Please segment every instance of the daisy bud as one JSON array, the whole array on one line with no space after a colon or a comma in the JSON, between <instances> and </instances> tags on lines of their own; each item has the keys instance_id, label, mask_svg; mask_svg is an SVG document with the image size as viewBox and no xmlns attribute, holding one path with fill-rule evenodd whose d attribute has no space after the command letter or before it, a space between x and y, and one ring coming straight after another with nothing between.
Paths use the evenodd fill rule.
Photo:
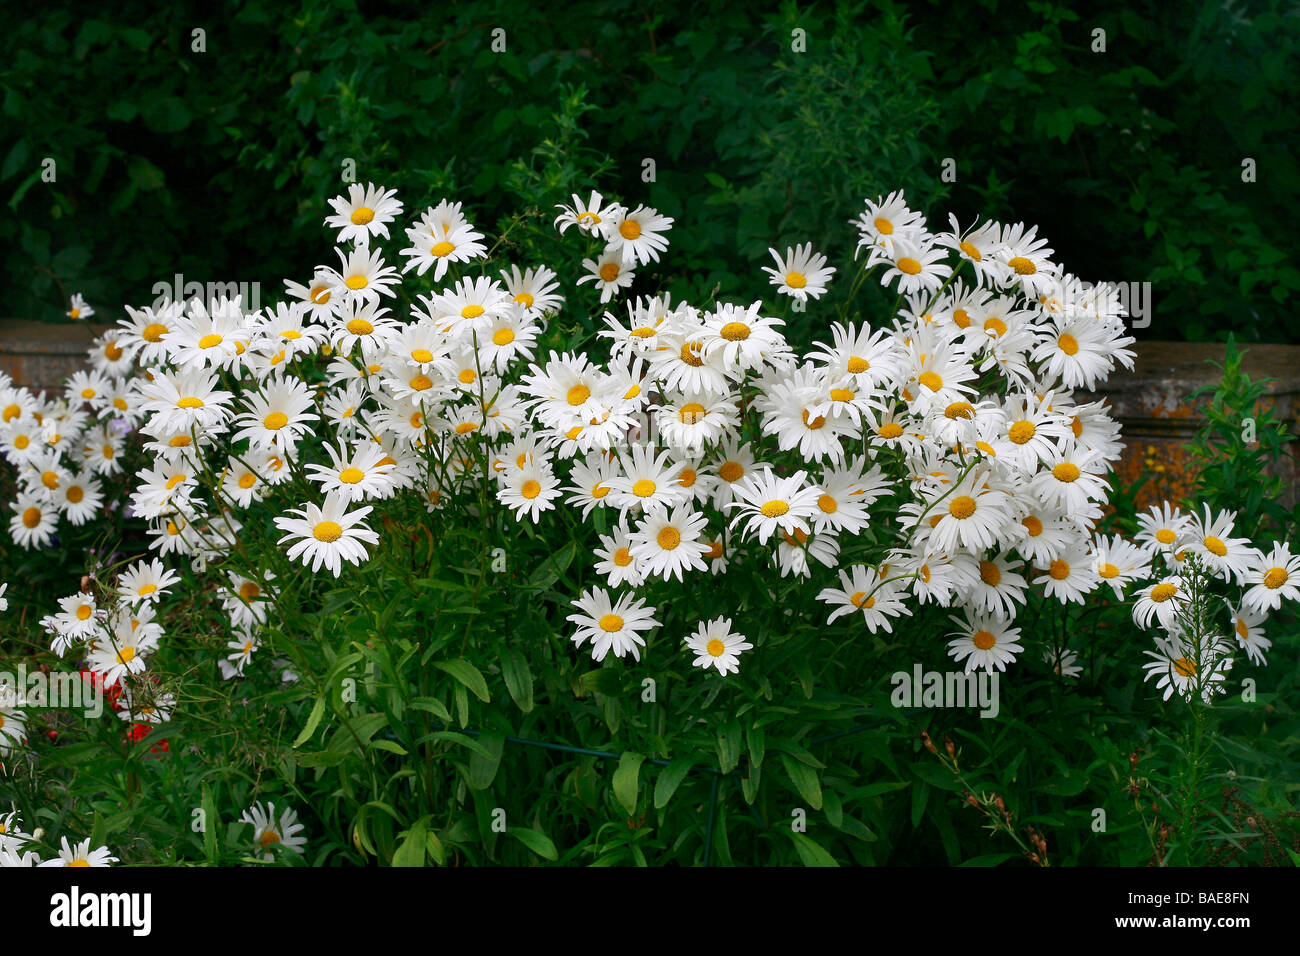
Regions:
<instances>
[{"instance_id":1,"label":"daisy bud","mask_svg":"<svg viewBox=\"0 0 1300 956\"><path fill-rule=\"evenodd\" d=\"M972 793L968 793L966 796L966 801L970 806L978 808L980 805L978 798Z\"/></svg>"},{"instance_id":2,"label":"daisy bud","mask_svg":"<svg viewBox=\"0 0 1300 956\"><path fill-rule=\"evenodd\" d=\"M934 745L927 731L923 730L919 733L925 747L931 754L937 754L937 749Z\"/></svg>"},{"instance_id":3,"label":"daisy bud","mask_svg":"<svg viewBox=\"0 0 1300 956\"><path fill-rule=\"evenodd\" d=\"M1037 865L1040 861L1039 854L1035 853L1030 854L1030 861Z\"/></svg>"},{"instance_id":4,"label":"daisy bud","mask_svg":"<svg viewBox=\"0 0 1300 956\"><path fill-rule=\"evenodd\" d=\"M955 758L955 744L946 734L944 738L945 745L945 749L949 757Z\"/></svg>"},{"instance_id":5,"label":"daisy bud","mask_svg":"<svg viewBox=\"0 0 1300 956\"><path fill-rule=\"evenodd\" d=\"M1005 805L1001 796L995 794L993 798L993 802L1000 812L1001 812L1005 815L1007 813Z\"/></svg>"}]
</instances>

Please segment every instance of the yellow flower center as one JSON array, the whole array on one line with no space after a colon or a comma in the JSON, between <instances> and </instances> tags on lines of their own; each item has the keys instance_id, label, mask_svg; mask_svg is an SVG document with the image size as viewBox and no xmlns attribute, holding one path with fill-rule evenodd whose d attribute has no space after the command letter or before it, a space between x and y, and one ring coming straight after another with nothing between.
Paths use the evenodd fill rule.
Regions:
<instances>
[{"instance_id":1,"label":"yellow flower center","mask_svg":"<svg viewBox=\"0 0 1300 956\"><path fill-rule=\"evenodd\" d=\"M729 341L742 341L746 339L750 336L751 332L750 328L744 323L732 321L725 324L721 327L720 332L721 337Z\"/></svg>"},{"instance_id":2,"label":"yellow flower center","mask_svg":"<svg viewBox=\"0 0 1300 956\"><path fill-rule=\"evenodd\" d=\"M706 648L707 653L714 658L722 656L726 651L726 646L724 642L716 638L708 641Z\"/></svg>"},{"instance_id":3,"label":"yellow flower center","mask_svg":"<svg viewBox=\"0 0 1300 956\"><path fill-rule=\"evenodd\" d=\"M971 320L967 311L961 308L954 310L953 314L954 322L959 328L966 329L971 324Z\"/></svg>"},{"instance_id":4,"label":"yellow flower center","mask_svg":"<svg viewBox=\"0 0 1300 956\"><path fill-rule=\"evenodd\" d=\"M949 513L954 517L958 519L964 519L968 518L976 512L976 503L975 499L969 496L963 495L953 499L949 506Z\"/></svg>"},{"instance_id":5,"label":"yellow flower center","mask_svg":"<svg viewBox=\"0 0 1300 956\"><path fill-rule=\"evenodd\" d=\"M1021 522L1027 529L1031 537L1036 537L1042 533L1043 527L1041 520L1035 516L1031 515L1024 518Z\"/></svg>"},{"instance_id":6,"label":"yellow flower center","mask_svg":"<svg viewBox=\"0 0 1300 956\"><path fill-rule=\"evenodd\" d=\"M945 417L955 420L959 418L968 419L973 418L975 410L973 405L964 401L959 401L949 404L945 409Z\"/></svg>"},{"instance_id":7,"label":"yellow flower center","mask_svg":"<svg viewBox=\"0 0 1300 956\"><path fill-rule=\"evenodd\" d=\"M922 265L917 259L910 257L902 257L897 261L897 266L900 271L909 275L914 275L919 274L922 270Z\"/></svg>"},{"instance_id":8,"label":"yellow flower center","mask_svg":"<svg viewBox=\"0 0 1300 956\"><path fill-rule=\"evenodd\" d=\"M985 321L984 326L985 331L992 331L995 337L1000 337L1006 333L1007 327L1005 323L1002 319L995 317L990 317Z\"/></svg>"},{"instance_id":9,"label":"yellow flower center","mask_svg":"<svg viewBox=\"0 0 1300 956\"><path fill-rule=\"evenodd\" d=\"M599 276L604 282L611 283L618 278L620 270L619 265L615 263L606 263L599 268Z\"/></svg>"},{"instance_id":10,"label":"yellow flower center","mask_svg":"<svg viewBox=\"0 0 1300 956\"><path fill-rule=\"evenodd\" d=\"M806 408L802 413L802 419L805 426L812 430L818 430L825 426L826 421L823 416L818 416L810 421Z\"/></svg>"},{"instance_id":11,"label":"yellow flower center","mask_svg":"<svg viewBox=\"0 0 1300 956\"><path fill-rule=\"evenodd\" d=\"M495 331L492 336L492 340L495 345L502 347L508 345L514 341L516 336L514 330L510 328L502 328Z\"/></svg>"},{"instance_id":12,"label":"yellow flower center","mask_svg":"<svg viewBox=\"0 0 1300 956\"><path fill-rule=\"evenodd\" d=\"M313 535L315 539L326 543L330 543L339 539L343 533L343 529L338 523L326 520L319 523L313 528Z\"/></svg>"},{"instance_id":13,"label":"yellow flower center","mask_svg":"<svg viewBox=\"0 0 1300 956\"><path fill-rule=\"evenodd\" d=\"M485 310L484 307L478 304L471 304L465 306L461 311L461 316L466 319L473 319L483 314Z\"/></svg>"},{"instance_id":14,"label":"yellow flower center","mask_svg":"<svg viewBox=\"0 0 1300 956\"><path fill-rule=\"evenodd\" d=\"M136 657L136 650L132 647L124 647L117 653L117 660L124 665L128 664Z\"/></svg>"},{"instance_id":15,"label":"yellow flower center","mask_svg":"<svg viewBox=\"0 0 1300 956\"><path fill-rule=\"evenodd\" d=\"M263 423L266 428L270 430L278 430L286 426L288 422L288 416L281 412L272 412L265 417Z\"/></svg>"},{"instance_id":16,"label":"yellow flower center","mask_svg":"<svg viewBox=\"0 0 1300 956\"><path fill-rule=\"evenodd\" d=\"M57 474L51 471L43 472L42 479L42 483L48 488L52 490L57 489L60 483Z\"/></svg>"},{"instance_id":17,"label":"yellow flower center","mask_svg":"<svg viewBox=\"0 0 1300 956\"><path fill-rule=\"evenodd\" d=\"M744 473L744 468L740 463L733 461L726 461L719 469L719 476L730 484L742 478Z\"/></svg>"},{"instance_id":18,"label":"yellow flower center","mask_svg":"<svg viewBox=\"0 0 1300 956\"><path fill-rule=\"evenodd\" d=\"M525 481L521 487L521 495L525 498L529 500L537 498L541 491L541 487L540 483L532 479Z\"/></svg>"},{"instance_id":19,"label":"yellow flower center","mask_svg":"<svg viewBox=\"0 0 1300 956\"><path fill-rule=\"evenodd\" d=\"M34 529L40 522L42 517L42 513L37 507L29 507L23 512L22 521L23 525L29 529Z\"/></svg>"},{"instance_id":20,"label":"yellow flower center","mask_svg":"<svg viewBox=\"0 0 1300 956\"><path fill-rule=\"evenodd\" d=\"M645 326L634 328L630 333L631 337L644 338L648 338L656 334L656 331L653 327Z\"/></svg>"},{"instance_id":21,"label":"yellow flower center","mask_svg":"<svg viewBox=\"0 0 1300 956\"><path fill-rule=\"evenodd\" d=\"M153 323L146 326L141 332L142 338L151 343L158 343L168 331L167 325L159 323Z\"/></svg>"},{"instance_id":22,"label":"yellow flower center","mask_svg":"<svg viewBox=\"0 0 1300 956\"><path fill-rule=\"evenodd\" d=\"M198 342L198 346L202 349L207 349L215 347L223 343L223 338L220 334L210 333L201 337Z\"/></svg>"},{"instance_id":23,"label":"yellow flower center","mask_svg":"<svg viewBox=\"0 0 1300 956\"><path fill-rule=\"evenodd\" d=\"M958 244L961 251L974 261L982 261L982 256L978 248L968 241L963 240Z\"/></svg>"},{"instance_id":24,"label":"yellow flower center","mask_svg":"<svg viewBox=\"0 0 1300 956\"><path fill-rule=\"evenodd\" d=\"M1171 599L1178 592L1178 587L1173 584L1161 584L1152 588L1149 596L1151 601L1157 603L1163 603Z\"/></svg>"},{"instance_id":25,"label":"yellow flower center","mask_svg":"<svg viewBox=\"0 0 1300 956\"><path fill-rule=\"evenodd\" d=\"M587 386L579 384L570 388L567 393L566 398L567 402L572 406L580 406L590 398L591 392Z\"/></svg>"},{"instance_id":26,"label":"yellow flower center","mask_svg":"<svg viewBox=\"0 0 1300 956\"><path fill-rule=\"evenodd\" d=\"M530 309L534 304L535 300L532 294L525 292L521 292L514 297L514 301L526 309Z\"/></svg>"},{"instance_id":27,"label":"yellow flower center","mask_svg":"<svg viewBox=\"0 0 1300 956\"><path fill-rule=\"evenodd\" d=\"M994 562L985 560L980 562L980 577L983 582L990 586L995 587L1000 583L1002 576L1000 569Z\"/></svg>"},{"instance_id":28,"label":"yellow flower center","mask_svg":"<svg viewBox=\"0 0 1300 956\"><path fill-rule=\"evenodd\" d=\"M1207 536L1204 540L1204 545L1207 550L1219 557L1224 557L1227 553L1227 548L1223 541L1217 537L1213 536Z\"/></svg>"},{"instance_id":29,"label":"yellow flower center","mask_svg":"<svg viewBox=\"0 0 1300 956\"><path fill-rule=\"evenodd\" d=\"M1166 545L1172 544L1176 538L1176 534L1170 529L1164 528L1157 531L1155 534L1157 541Z\"/></svg>"},{"instance_id":30,"label":"yellow flower center","mask_svg":"<svg viewBox=\"0 0 1300 956\"><path fill-rule=\"evenodd\" d=\"M894 230L892 222L884 217L878 217L874 219L873 223L878 233L886 235L892 234Z\"/></svg>"},{"instance_id":31,"label":"yellow flower center","mask_svg":"<svg viewBox=\"0 0 1300 956\"><path fill-rule=\"evenodd\" d=\"M986 651L994 647L996 640L993 634L986 630L979 630L972 637L972 641L978 649Z\"/></svg>"},{"instance_id":32,"label":"yellow flower center","mask_svg":"<svg viewBox=\"0 0 1300 956\"><path fill-rule=\"evenodd\" d=\"M1064 333L1058 339L1058 345L1062 351L1071 356L1075 355L1079 349L1078 343L1074 336L1068 333Z\"/></svg>"},{"instance_id":33,"label":"yellow flower center","mask_svg":"<svg viewBox=\"0 0 1300 956\"><path fill-rule=\"evenodd\" d=\"M351 484L356 484L364 480L365 476L364 472L360 469L353 467L346 467L339 474L339 479L342 483Z\"/></svg>"},{"instance_id":34,"label":"yellow flower center","mask_svg":"<svg viewBox=\"0 0 1300 956\"><path fill-rule=\"evenodd\" d=\"M1031 421L1025 420L1021 420L1014 423L1009 429L1008 436L1012 442L1018 445L1023 445L1032 439L1036 433L1036 427Z\"/></svg>"},{"instance_id":35,"label":"yellow flower center","mask_svg":"<svg viewBox=\"0 0 1300 956\"><path fill-rule=\"evenodd\" d=\"M639 238L642 230L639 224L635 220L626 219L619 225L618 230L621 236L627 240L635 240Z\"/></svg>"},{"instance_id":36,"label":"yellow flower center","mask_svg":"<svg viewBox=\"0 0 1300 956\"><path fill-rule=\"evenodd\" d=\"M936 373L927 371L918 376L918 383L936 392L943 388L943 379Z\"/></svg>"},{"instance_id":37,"label":"yellow flower center","mask_svg":"<svg viewBox=\"0 0 1300 956\"><path fill-rule=\"evenodd\" d=\"M783 516L789 512L789 504L781 500L770 500L763 504L760 509L762 514L766 517L770 518Z\"/></svg>"},{"instance_id":38,"label":"yellow flower center","mask_svg":"<svg viewBox=\"0 0 1300 956\"><path fill-rule=\"evenodd\" d=\"M807 279L803 274L796 272L790 272L785 277L785 283L789 288L801 289L806 287L807 283Z\"/></svg>"},{"instance_id":39,"label":"yellow flower center","mask_svg":"<svg viewBox=\"0 0 1300 956\"><path fill-rule=\"evenodd\" d=\"M819 498L817 503L819 508L823 513L832 514L838 510L838 502L834 497L828 494L822 494Z\"/></svg>"},{"instance_id":40,"label":"yellow flower center","mask_svg":"<svg viewBox=\"0 0 1300 956\"><path fill-rule=\"evenodd\" d=\"M346 325L348 332L354 335L366 335L371 334L374 330L374 326L368 320L357 318L348 321Z\"/></svg>"},{"instance_id":41,"label":"yellow flower center","mask_svg":"<svg viewBox=\"0 0 1300 956\"><path fill-rule=\"evenodd\" d=\"M1275 567L1268 570L1264 576L1263 582L1267 588L1275 590L1287 583L1289 575L1286 569L1281 567Z\"/></svg>"},{"instance_id":42,"label":"yellow flower center","mask_svg":"<svg viewBox=\"0 0 1300 956\"><path fill-rule=\"evenodd\" d=\"M623 618L615 614L606 614L600 618L598 623L600 628L608 633L620 631L624 627L624 622Z\"/></svg>"},{"instance_id":43,"label":"yellow flower center","mask_svg":"<svg viewBox=\"0 0 1300 956\"><path fill-rule=\"evenodd\" d=\"M331 294L326 286L322 285L314 287L310 290L309 297L314 304L327 304L331 298Z\"/></svg>"},{"instance_id":44,"label":"yellow flower center","mask_svg":"<svg viewBox=\"0 0 1300 956\"><path fill-rule=\"evenodd\" d=\"M674 527L668 526L660 530L656 536L656 540L660 547L665 550L673 550L677 548L682 540L680 534Z\"/></svg>"},{"instance_id":45,"label":"yellow flower center","mask_svg":"<svg viewBox=\"0 0 1300 956\"><path fill-rule=\"evenodd\" d=\"M268 829L259 839L259 846L264 849L272 845L281 843L281 837L273 830Z\"/></svg>"},{"instance_id":46,"label":"yellow flower center","mask_svg":"<svg viewBox=\"0 0 1300 956\"><path fill-rule=\"evenodd\" d=\"M256 583L251 581L247 581L239 588L239 593L245 600L250 601L258 597L261 592L260 586Z\"/></svg>"},{"instance_id":47,"label":"yellow flower center","mask_svg":"<svg viewBox=\"0 0 1300 956\"><path fill-rule=\"evenodd\" d=\"M704 364L702 359L699 354L701 347L700 343L692 342L687 342L682 345L680 351L680 359L686 364L692 367L700 367Z\"/></svg>"},{"instance_id":48,"label":"yellow flower center","mask_svg":"<svg viewBox=\"0 0 1300 956\"><path fill-rule=\"evenodd\" d=\"M877 434L881 437L887 439L893 439L903 435L903 427L896 423L886 423L877 430Z\"/></svg>"},{"instance_id":49,"label":"yellow flower center","mask_svg":"<svg viewBox=\"0 0 1300 956\"><path fill-rule=\"evenodd\" d=\"M84 605L79 606L76 612L76 617L82 621L88 620L92 615L93 611L90 605L82 604Z\"/></svg>"},{"instance_id":50,"label":"yellow flower center","mask_svg":"<svg viewBox=\"0 0 1300 956\"><path fill-rule=\"evenodd\" d=\"M633 484L632 491L635 496L642 498L646 498L651 496L655 493L657 486L653 480L645 479L640 479Z\"/></svg>"},{"instance_id":51,"label":"yellow flower center","mask_svg":"<svg viewBox=\"0 0 1300 956\"><path fill-rule=\"evenodd\" d=\"M138 595L143 597L148 596L158 591L158 588L155 584L149 583L141 586L138 590Z\"/></svg>"},{"instance_id":52,"label":"yellow flower center","mask_svg":"<svg viewBox=\"0 0 1300 956\"><path fill-rule=\"evenodd\" d=\"M679 421L684 424L692 425L703 421L707 414L706 410L702 404L691 402L682 406L678 414Z\"/></svg>"},{"instance_id":53,"label":"yellow flower center","mask_svg":"<svg viewBox=\"0 0 1300 956\"><path fill-rule=\"evenodd\" d=\"M1069 564L1063 560L1058 559L1051 562L1049 573L1052 578L1056 580L1064 580L1069 576L1071 569Z\"/></svg>"},{"instance_id":54,"label":"yellow flower center","mask_svg":"<svg viewBox=\"0 0 1300 956\"><path fill-rule=\"evenodd\" d=\"M423 391L432 388L433 384L432 380L428 377L422 374L418 374L410 380L409 386L416 391Z\"/></svg>"},{"instance_id":55,"label":"yellow flower center","mask_svg":"<svg viewBox=\"0 0 1300 956\"><path fill-rule=\"evenodd\" d=\"M844 388L834 388L830 390L829 396L833 401L840 402L850 402L854 400L856 396L852 390Z\"/></svg>"},{"instance_id":56,"label":"yellow flower center","mask_svg":"<svg viewBox=\"0 0 1300 956\"><path fill-rule=\"evenodd\" d=\"M617 550L613 557L614 563L620 567L627 567L632 561L632 557L628 548L624 547Z\"/></svg>"},{"instance_id":57,"label":"yellow flower center","mask_svg":"<svg viewBox=\"0 0 1300 956\"><path fill-rule=\"evenodd\" d=\"M1104 579L1112 579L1118 576L1120 573L1119 569L1113 564L1108 562L1102 564L1099 570L1099 575Z\"/></svg>"},{"instance_id":58,"label":"yellow flower center","mask_svg":"<svg viewBox=\"0 0 1300 956\"><path fill-rule=\"evenodd\" d=\"M351 222L356 225L366 225L373 221L375 214L374 210L368 207L362 206L354 210L351 215Z\"/></svg>"},{"instance_id":59,"label":"yellow flower center","mask_svg":"<svg viewBox=\"0 0 1300 956\"><path fill-rule=\"evenodd\" d=\"M257 480L256 476L253 473L249 472L243 475L238 479L238 483L241 488L246 490L254 486Z\"/></svg>"},{"instance_id":60,"label":"yellow flower center","mask_svg":"<svg viewBox=\"0 0 1300 956\"><path fill-rule=\"evenodd\" d=\"M455 249L454 243L444 240L433 245L430 251L433 256L443 258L451 254Z\"/></svg>"},{"instance_id":61,"label":"yellow flower center","mask_svg":"<svg viewBox=\"0 0 1300 956\"><path fill-rule=\"evenodd\" d=\"M1196 676L1197 670L1195 662L1186 657L1181 657L1173 662L1174 670L1181 676L1185 678L1192 678Z\"/></svg>"},{"instance_id":62,"label":"yellow flower center","mask_svg":"<svg viewBox=\"0 0 1300 956\"><path fill-rule=\"evenodd\" d=\"M847 372L854 374L859 374L865 372L870 368L870 364L867 360L857 356L851 356L848 361L847 366Z\"/></svg>"},{"instance_id":63,"label":"yellow flower center","mask_svg":"<svg viewBox=\"0 0 1300 956\"><path fill-rule=\"evenodd\" d=\"M1078 479L1080 472L1079 468L1075 465L1069 462L1062 462L1053 467L1052 475L1059 481L1066 483L1070 483Z\"/></svg>"},{"instance_id":64,"label":"yellow flower center","mask_svg":"<svg viewBox=\"0 0 1300 956\"><path fill-rule=\"evenodd\" d=\"M367 287L369 283L367 277L363 275L354 275L346 278L345 285L351 290L356 291Z\"/></svg>"},{"instance_id":65,"label":"yellow flower center","mask_svg":"<svg viewBox=\"0 0 1300 956\"><path fill-rule=\"evenodd\" d=\"M1035 274L1037 270L1035 265L1032 261L1024 257L1019 256L1011 258L1007 264L1019 275L1031 275Z\"/></svg>"}]
</instances>

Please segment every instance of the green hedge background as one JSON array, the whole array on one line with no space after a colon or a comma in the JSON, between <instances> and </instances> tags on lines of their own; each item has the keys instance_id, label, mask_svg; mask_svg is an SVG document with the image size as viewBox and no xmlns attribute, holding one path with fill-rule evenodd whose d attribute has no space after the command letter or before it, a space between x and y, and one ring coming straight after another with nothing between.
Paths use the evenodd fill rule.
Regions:
<instances>
[{"instance_id":1,"label":"green hedge background","mask_svg":"<svg viewBox=\"0 0 1300 956\"><path fill-rule=\"evenodd\" d=\"M262 282L263 301L278 296L284 276L305 281L315 263L333 262L324 199L341 192L344 160L355 159L357 180L398 187L410 213L445 196L462 199L478 226L491 230L522 208L545 220L570 187L591 183L632 203L645 201L677 219L671 252L655 282L681 295L748 294L761 284L767 246L808 241L846 264L862 200L899 187L942 228L951 209L966 226L978 215L1039 224L1063 263L1082 278L1153 283L1154 318L1139 338L1295 340L1297 167L1296 70L1300 17L1289 2L1097 2L1080 11L1052 2L786 3L768 8L728 3L580 2L544 5L518 0L452 5L334 2L122 3L5 18L10 52L0 67L0 193L10 210L0 221L9 317L60 320L77 290L108 320L125 304L147 304L158 281ZM655 182L641 180L646 158L656 161ZM505 53L491 50L496 28L505 30ZM806 52L794 52L795 29L805 30ZM1244 160L1254 160L1254 182L1243 181ZM951 157L956 181L940 176Z\"/></svg>"}]
</instances>

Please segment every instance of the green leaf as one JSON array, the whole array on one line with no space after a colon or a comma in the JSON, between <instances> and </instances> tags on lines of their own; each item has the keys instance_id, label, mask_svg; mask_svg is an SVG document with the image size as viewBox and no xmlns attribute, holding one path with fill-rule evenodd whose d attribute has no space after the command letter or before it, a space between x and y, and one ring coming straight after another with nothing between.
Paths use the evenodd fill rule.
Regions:
<instances>
[{"instance_id":1,"label":"green leaf","mask_svg":"<svg viewBox=\"0 0 1300 956\"><path fill-rule=\"evenodd\" d=\"M813 809L820 810L823 803L821 789L818 775L815 770L785 753L781 753L781 761L796 790L810 805Z\"/></svg>"},{"instance_id":2,"label":"green leaf","mask_svg":"<svg viewBox=\"0 0 1300 956\"><path fill-rule=\"evenodd\" d=\"M392 753L400 756L404 756L408 755L408 751L396 742L386 739L372 740L369 744L370 749L377 749Z\"/></svg>"},{"instance_id":3,"label":"green leaf","mask_svg":"<svg viewBox=\"0 0 1300 956\"><path fill-rule=\"evenodd\" d=\"M656 783L654 795L654 808L663 809L670 801L678 788L696 762L694 757L679 757L671 762L659 775Z\"/></svg>"},{"instance_id":4,"label":"green leaf","mask_svg":"<svg viewBox=\"0 0 1300 956\"><path fill-rule=\"evenodd\" d=\"M613 775L612 782L614 792L617 799L630 816L635 813L639 787L639 770L646 756L638 753L625 752L620 756L619 764Z\"/></svg>"},{"instance_id":5,"label":"green leaf","mask_svg":"<svg viewBox=\"0 0 1300 956\"><path fill-rule=\"evenodd\" d=\"M293 742L293 747L297 748L311 738L321 721L326 704L325 696L324 694L316 699L304 728L297 738Z\"/></svg>"},{"instance_id":6,"label":"green leaf","mask_svg":"<svg viewBox=\"0 0 1300 956\"><path fill-rule=\"evenodd\" d=\"M462 684L484 703L488 702L490 697L486 682L480 671L472 663L462 658L446 661L433 661L434 666L450 675Z\"/></svg>"},{"instance_id":7,"label":"green leaf","mask_svg":"<svg viewBox=\"0 0 1300 956\"><path fill-rule=\"evenodd\" d=\"M218 840L219 816L214 796L209 786L205 783L202 788L201 804L203 811L204 826L203 839L204 854L209 863L216 864L218 857Z\"/></svg>"},{"instance_id":8,"label":"green leaf","mask_svg":"<svg viewBox=\"0 0 1300 956\"><path fill-rule=\"evenodd\" d=\"M517 839L533 852L547 860L554 862L558 860L558 852L552 840L544 834L534 829L521 827L509 827L506 832Z\"/></svg>"},{"instance_id":9,"label":"green leaf","mask_svg":"<svg viewBox=\"0 0 1300 956\"><path fill-rule=\"evenodd\" d=\"M509 694L520 710L526 713L530 712L534 707L533 686L533 678L526 658L517 648L509 648L502 656L502 672Z\"/></svg>"},{"instance_id":10,"label":"green leaf","mask_svg":"<svg viewBox=\"0 0 1300 956\"><path fill-rule=\"evenodd\" d=\"M405 838L395 851L392 860L392 867L424 867L427 848L427 822L428 816L421 818L406 831Z\"/></svg>"},{"instance_id":11,"label":"green leaf","mask_svg":"<svg viewBox=\"0 0 1300 956\"><path fill-rule=\"evenodd\" d=\"M994 867L999 865L1007 860L1015 858L1016 855L1011 853L997 853L993 854L987 854L975 857L962 862L958 866L965 867Z\"/></svg>"},{"instance_id":12,"label":"green leaf","mask_svg":"<svg viewBox=\"0 0 1300 956\"><path fill-rule=\"evenodd\" d=\"M486 790L495 778L499 768L505 743L505 735L484 733L480 736L479 741L486 752L475 751L469 759L467 784L472 790Z\"/></svg>"},{"instance_id":13,"label":"green leaf","mask_svg":"<svg viewBox=\"0 0 1300 956\"><path fill-rule=\"evenodd\" d=\"M838 867L839 865L826 849L806 835L796 832L790 834L800 859L806 867Z\"/></svg>"}]
</instances>

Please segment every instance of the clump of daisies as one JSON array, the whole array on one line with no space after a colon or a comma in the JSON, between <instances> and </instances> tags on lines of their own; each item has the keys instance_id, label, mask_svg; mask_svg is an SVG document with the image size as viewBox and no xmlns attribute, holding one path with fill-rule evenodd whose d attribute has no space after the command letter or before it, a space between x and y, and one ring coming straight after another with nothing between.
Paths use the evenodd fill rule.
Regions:
<instances>
[{"instance_id":1,"label":"clump of daisies","mask_svg":"<svg viewBox=\"0 0 1300 956\"><path fill-rule=\"evenodd\" d=\"M44 831L39 828L32 832L26 832L17 810L0 814L0 868L13 867L108 867L119 860L106 845L92 849L90 838L71 844L66 836L61 837L59 847L53 855L47 857L42 855Z\"/></svg>"},{"instance_id":2,"label":"clump of daisies","mask_svg":"<svg viewBox=\"0 0 1300 956\"><path fill-rule=\"evenodd\" d=\"M1287 602L1300 599L1300 555L1292 554L1287 544L1275 540L1268 552L1254 546L1248 537L1235 535L1237 514L1227 510L1214 514L1208 506L1190 514L1164 502L1140 516L1135 548L1130 547L1142 560L1140 567L1129 569L1129 576L1144 579L1134 590L1133 619L1139 627L1153 632L1155 650L1146 653L1145 677L1168 699L1174 695L1207 703L1227 690L1225 681L1237 655L1243 652L1251 663L1263 666L1272 643L1265 635L1265 622Z\"/></svg>"},{"instance_id":3,"label":"clump of daisies","mask_svg":"<svg viewBox=\"0 0 1300 956\"><path fill-rule=\"evenodd\" d=\"M597 660L679 652L722 677L762 654L765 622L720 615L679 622L649 595L733 572L814 581L830 622L887 633L925 604L948 609L947 652L968 671L1009 668L1033 640L1015 621L1033 592L1065 604L1130 596L1154 572L1177 578L1160 528L1131 541L1098 533L1121 437L1104 404L1080 396L1135 359L1116 290L1069 275L1033 225L985 222L934 231L899 191L867 203L855 222L862 271L898 295L896 313L833 323L811 348L799 350L784 336L783 307L815 307L837 277L810 242L770 251L772 265L755 265L751 293L740 300L694 304L642 286L637 271L668 254L673 217L593 191L559 206L554 227L575 245L571 263L490 260L490 245L460 202L445 198L402 222L406 207L388 187L353 184L324 220L339 244L323 263L286 282L284 300L251 312L238 296L131 307L59 397L34 396L0 378L0 450L20 475L9 531L20 547L46 547L60 523L90 520L106 499L97 477L118 474L125 435L141 442L146 460L129 474L129 511L148 525L153 555L118 578L110 598L72 595L45 622L56 652L82 654L104 680L138 679L162 636L152 602L175 584L178 567L211 580L229 622L220 673L233 680L247 673L284 581L248 561L240 536L273 527L285 561L334 578L369 562L404 528L389 520L416 502L429 523L460 520L485 485L513 520L558 530L561 510L594 527L590 580L573 602L571 642ZM1244 576L1237 637L1262 655L1261 618L1295 596L1297 566L1283 543L1258 554L1210 514L1197 526L1209 571ZM550 317L585 295L605 307L594 346L557 352L541 347ZM1180 624L1157 590L1139 597L1135 615L1174 638ZM1064 676L1078 674L1073 651L1055 647L1047 663Z\"/></svg>"}]
</instances>

